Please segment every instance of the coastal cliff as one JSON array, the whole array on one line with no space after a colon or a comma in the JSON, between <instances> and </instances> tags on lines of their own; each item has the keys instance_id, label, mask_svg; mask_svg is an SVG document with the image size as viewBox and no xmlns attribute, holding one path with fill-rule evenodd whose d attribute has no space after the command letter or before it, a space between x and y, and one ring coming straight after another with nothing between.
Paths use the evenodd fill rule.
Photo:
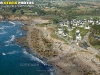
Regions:
<instances>
[{"instance_id":1,"label":"coastal cliff","mask_svg":"<svg viewBox=\"0 0 100 75\"><path fill-rule=\"evenodd\" d=\"M65 74L70 75L88 75L90 74L95 75L99 75L100 69L98 65L97 66L96 62L99 61L94 55L92 51L86 50L84 50L84 49L77 46L73 47L70 45L66 44L66 42L64 41L58 40L60 39L55 39L50 36L51 32L48 30L51 30L56 29L52 26L41 26L29 25L23 29L27 30L27 36L21 38L16 40L16 42L22 44L23 47L29 47L32 51L32 52L37 54L39 56L45 58L47 58L47 61L54 66L55 66L56 70L59 73L56 75L67 75ZM90 48L89 48L87 49L92 49Z\"/></svg>"},{"instance_id":2,"label":"coastal cliff","mask_svg":"<svg viewBox=\"0 0 100 75\"><path fill-rule=\"evenodd\" d=\"M22 16L24 15L20 16L14 16L16 15L6 16L0 15L0 20L8 20L17 21L15 20L21 21L25 21L33 19L32 18L28 16Z\"/></svg>"},{"instance_id":3,"label":"coastal cliff","mask_svg":"<svg viewBox=\"0 0 100 75\"><path fill-rule=\"evenodd\" d=\"M27 28L25 29L29 31L27 32L28 36L25 36L21 38L16 38L16 43L20 44L24 47L30 47L33 52L37 53L37 55L42 56L40 57L51 58L57 56L58 52L54 49L54 41L48 37L50 37L50 34L45 31L44 30L43 28L35 27L28 26L28 30Z\"/></svg>"},{"instance_id":4,"label":"coastal cliff","mask_svg":"<svg viewBox=\"0 0 100 75\"><path fill-rule=\"evenodd\" d=\"M28 33L29 35L27 39L28 41L28 43L32 50L33 48L33 51L36 51L39 55L43 57L48 58L52 57L57 56L57 50L56 52L53 48L53 43L54 43L52 39L48 38L49 34L45 32L41 27L41 29L36 27L34 27L34 28L29 30Z\"/></svg>"}]
</instances>

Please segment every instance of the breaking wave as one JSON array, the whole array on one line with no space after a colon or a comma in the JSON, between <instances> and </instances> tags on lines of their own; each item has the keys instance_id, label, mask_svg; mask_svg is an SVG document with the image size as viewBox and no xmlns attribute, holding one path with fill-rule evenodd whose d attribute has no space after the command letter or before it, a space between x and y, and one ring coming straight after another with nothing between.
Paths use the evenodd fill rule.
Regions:
<instances>
[{"instance_id":1,"label":"breaking wave","mask_svg":"<svg viewBox=\"0 0 100 75\"><path fill-rule=\"evenodd\" d=\"M4 41L6 42L3 42L8 44L4 46L9 46L9 44L15 40L15 36L13 35L11 35L10 40Z\"/></svg>"},{"instance_id":2,"label":"breaking wave","mask_svg":"<svg viewBox=\"0 0 100 75\"><path fill-rule=\"evenodd\" d=\"M5 28L3 25L2 27L0 27L1 30Z\"/></svg>"},{"instance_id":3,"label":"breaking wave","mask_svg":"<svg viewBox=\"0 0 100 75\"><path fill-rule=\"evenodd\" d=\"M19 53L17 51L14 51L6 53L7 54L14 54Z\"/></svg>"},{"instance_id":4,"label":"breaking wave","mask_svg":"<svg viewBox=\"0 0 100 75\"><path fill-rule=\"evenodd\" d=\"M11 21L8 22L12 24L15 26L17 24Z\"/></svg>"},{"instance_id":5,"label":"breaking wave","mask_svg":"<svg viewBox=\"0 0 100 75\"><path fill-rule=\"evenodd\" d=\"M13 35L11 35L11 39L10 40L11 42L15 40L15 36Z\"/></svg>"},{"instance_id":6,"label":"breaking wave","mask_svg":"<svg viewBox=\"0 0 100 75\"><path fill-rule=\"evenodd\" d=\"M38 58L34 56L31 54L30 54L25 50L24 49L23 53L28 55L31 59L32 60L37 61L44 65L48 65L47 64Z\"/></svg>"},{"instance_id":7,"label":"breaking wave","mask_svg":"<svg viewBox=\"0 0 100 75\"><path fill-rule=\"evenodd\" d=\"M6 34L7 32L3 30L0 32L0 34Z\"/></svg>"}]
</instances>

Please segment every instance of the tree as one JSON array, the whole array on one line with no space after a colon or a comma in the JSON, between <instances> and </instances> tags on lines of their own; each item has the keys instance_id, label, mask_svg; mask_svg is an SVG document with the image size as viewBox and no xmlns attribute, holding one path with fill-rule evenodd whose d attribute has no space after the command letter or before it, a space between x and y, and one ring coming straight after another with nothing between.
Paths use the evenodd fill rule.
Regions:
<instances>
[{"instance_id":1,"label":"tree","mask_svg":"<svg viewBox=\"0 0 100 75\"><path fill-rule=\"evenodd\" d=\"M16 12L16 8L13 8L12 11L12 13L15 13Z\"/></svg>"},{"instance_id":2,"label":"tree","mask_svg":"<svg viewBox=\"0 0 100 75\"><path fill-rule=\"evenodd\" d=\"M24 12L22 9L20 12L23 16Z\"/></svg>"}]
</instances>

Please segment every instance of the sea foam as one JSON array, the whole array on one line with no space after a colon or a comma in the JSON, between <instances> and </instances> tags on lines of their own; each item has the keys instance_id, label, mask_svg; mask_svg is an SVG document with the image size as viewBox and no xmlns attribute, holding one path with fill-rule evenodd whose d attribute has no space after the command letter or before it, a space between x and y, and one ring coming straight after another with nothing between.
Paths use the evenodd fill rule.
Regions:
<instances>
[{"instance_id":1,"label":"sea foam","mask_svg":"<svg viewBox=\"0 0 100 75\"><path fill-rule=\"evenodd\" d=\"M43 64L43 65L47 65L47 64L38 58L34 56L31 54L30 54L25 50L24 49L23 53L28 55L31 59L32 60L37 61Z\"/></svg>"},{"instance_id":2,"label":"sea foam","mask_svg":"<svg viewBox=\"0 0 100 75\"><path fill-rule=\"evenodd\" d=\"M17 24L11 21L8 22L12 24L15 26Z\"/></svg>"},{"instance_id":3,"label":"sea foam","mask_svg":"<svg viewBox=\"0 0 100 75\"><path fill-rule=\"evenodd\" d=\"M6 34L7 32L3 30L0 32L0 34Z\"/></svg>"},{"instance_id":4,"label":"sea foam","mask_svg":"<svg viewBox=\"0 0 100 75\"><path fill-rule=\"evenodd\" d=\"M14 51L6 53L7 54L14 54L19 53L17 51Z\"/></svg>"},{"instance_id":5,"label":"sea foam","mask_svg":"<svg viewBox=\"0 0 100 75\"><path fill-rule=\"evenodd\" d=\"M11 42L14 41L15 37L14 35L11 35L11 39L10 40Z\"/></svg>"},{"instance_id":6,"label":"sea foam","mask_svg":"<svg viewBox=\"0 0 100 75\"><path fill-rule=\"evenodd\" d=\"M3 52L2 55L5 56L7 54Z\"/></svg>"},{"instance_id":7,"label":"sea foam","mask_svg":"<svg viewBox=\"0 0 100 75\"><path fill-rule=\"evenodd\" d=\"M6 27L3 26L1 27L0 28L2 30Z\"/></svg>"},{"instance_id":8,"label":"sea foam","mask_svg":"<svg viewBox=\"0 0 100 75\"><path fill-rule=\"evenodd\" d=\"M30 54L31 56L31 60L34 60L39 62L43 64L44 65L45 65L47 64L38 58Z\"/></svg>"},{"instance_id":9,"label":"sea foam","mask_svg":"<svg viewBox=\"0 0 100 75\"><path fill-rule=\"evenodd\" d=\"M13 35L11 35L10 38L11 39L6 41L3 43L7 43L8 44L4 46L7 46L12 42L15 40L15 36Z\"/></svg>"}]
</instances>

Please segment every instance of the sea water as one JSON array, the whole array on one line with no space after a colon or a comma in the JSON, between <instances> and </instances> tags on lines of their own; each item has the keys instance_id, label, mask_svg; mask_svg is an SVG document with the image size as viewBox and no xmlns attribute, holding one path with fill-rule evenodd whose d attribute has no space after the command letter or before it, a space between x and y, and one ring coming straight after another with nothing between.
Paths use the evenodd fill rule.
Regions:
<instances>
[{"instance_id":1,"label":"sea water","mask_svg":"<svg viewBox=\"0 0 100 75\"><path fill-rule=\"evenodd\" d=\"M19 45L14 43L15 42L15 38L18 38L26 35L26 32L21 30L20 31L21 25L21 23L17 22L5 21L1 22L0 20L0 75L48 75L52 74L53 75L53 74L52 70L51 72L52 66L48 65L47 63L43 61L35 55L33 53L29 53L27 52L28 48L23 48Z\"/></svg>"}]
</instances>

